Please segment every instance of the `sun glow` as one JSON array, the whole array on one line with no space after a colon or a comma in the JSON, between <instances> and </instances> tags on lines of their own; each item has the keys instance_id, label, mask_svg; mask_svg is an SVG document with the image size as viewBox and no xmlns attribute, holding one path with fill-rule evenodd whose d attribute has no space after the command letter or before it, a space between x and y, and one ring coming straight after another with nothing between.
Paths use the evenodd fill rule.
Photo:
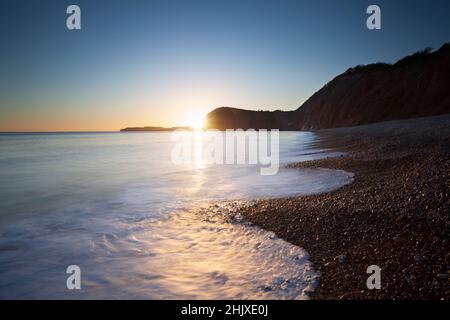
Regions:
<instances>
[{"instance_id":1,"label":"sun glow","mask_svg":"<svg viewBox=\"0 0 450 320\"><path fill-rule=\"evenodd\" d=\"M201 130L204 128L206 120L206 118L205 114L199 113L194 113L189 119L187 125L196 130Z\"/></svg>"}]
</instances>

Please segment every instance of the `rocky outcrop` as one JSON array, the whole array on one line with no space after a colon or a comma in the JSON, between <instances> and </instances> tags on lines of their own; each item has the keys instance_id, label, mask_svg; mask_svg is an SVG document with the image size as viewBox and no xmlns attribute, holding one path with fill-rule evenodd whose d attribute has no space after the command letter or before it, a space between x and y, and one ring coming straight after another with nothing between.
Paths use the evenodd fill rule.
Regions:
<instances>
[{"instance_id":1,"label":"rocky outcrop","mask_svg":"<svg viewBox=\"0 0 450 320\"><path fill-rule=\"evenodd\" d=\"M248 129L269 129L292 130L297 130L297 125L295 119L296 111L253 111L227 107L221 107L214 110L207 115L207 127L223 130L232 128L235 129L240 128L245 130Z\"/></svg>"}]
</instances>

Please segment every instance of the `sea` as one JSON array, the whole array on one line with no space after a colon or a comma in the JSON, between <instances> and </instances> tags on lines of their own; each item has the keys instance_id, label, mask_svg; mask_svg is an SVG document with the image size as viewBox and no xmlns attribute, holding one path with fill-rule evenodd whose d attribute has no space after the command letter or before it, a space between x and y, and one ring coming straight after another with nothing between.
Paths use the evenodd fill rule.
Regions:
<instances>
[{"instance_id":1,"label":"sea","mask_svg":"<svg viewBox=\"0 0 450 320\"><path fill-rule=\"evenodd\" d=\"M276 175L261 175L258 165L204 164L200 158L189 163L175 164L172 159L174 144L171 132L87 132L83 133L0 133L0 299L308 299L320 279L305 250L243 220L227 218L237 205L243 205L262 199L315 194L332 191L352 182L353 174L344 171L325 169L295 169L286 167L290 163L341 155L341 153L319 148L319 138L314 132L281 132L279 141L280 169ZM78 277L80 288L72 287L74 276ZM74 274L68 266L76 266L79 271Z\"/></svg>"}]
</instances>

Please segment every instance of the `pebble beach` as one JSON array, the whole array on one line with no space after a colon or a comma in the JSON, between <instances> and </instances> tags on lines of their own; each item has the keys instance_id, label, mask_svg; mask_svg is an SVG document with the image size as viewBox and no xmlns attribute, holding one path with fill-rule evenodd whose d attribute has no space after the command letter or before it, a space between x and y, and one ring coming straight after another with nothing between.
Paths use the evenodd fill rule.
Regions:
<instances>
[{"instance_id":1,"label":"pebble beach","mask_svg":"<svg viewBox=\"0 0 450 320\"><path fill-rule=\"evenodd\" d=\"M317 195L255 201L244 205L236 203L233 210L249 222L262 228L273 232L279 237L307 250L316 270L320 272L319 283L313 294L313 299L427 299L446 300L450 298L449 274L450 262L450 115L399 121L393 121L363 126L316 131L320 136L320 147L345 152L342 156L298 163L289 166L297 168L326 168L344 170L354 173L354 182L335 191ZM381 289L369 290L366 285L367 269L371 264L381 267Z\"/></svg>"}]
</instances>

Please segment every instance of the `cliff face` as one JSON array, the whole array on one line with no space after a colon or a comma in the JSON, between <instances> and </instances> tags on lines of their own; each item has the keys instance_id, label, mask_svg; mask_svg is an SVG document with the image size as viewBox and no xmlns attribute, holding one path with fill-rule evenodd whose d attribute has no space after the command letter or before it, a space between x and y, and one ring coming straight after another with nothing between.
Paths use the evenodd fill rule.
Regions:
<instances>
[{"instance_id":1,"label":"cliff face","mask_svg":"<svg viewBox=\"0 0 450 320\"><path fill-rule=\"evenodd\" d=\"M208 126L223 130L241 128L293 130L305 130L352 126L384 121L436 115L450 113L450 44L446 44L438 50L432 53L426 50L404 58L392 65L380 63L352 68L332 80L307 100L301 107L294 111L285 112L251 111L224 107L213 110L208 116Z\"/></svg>"}]
</instances>

